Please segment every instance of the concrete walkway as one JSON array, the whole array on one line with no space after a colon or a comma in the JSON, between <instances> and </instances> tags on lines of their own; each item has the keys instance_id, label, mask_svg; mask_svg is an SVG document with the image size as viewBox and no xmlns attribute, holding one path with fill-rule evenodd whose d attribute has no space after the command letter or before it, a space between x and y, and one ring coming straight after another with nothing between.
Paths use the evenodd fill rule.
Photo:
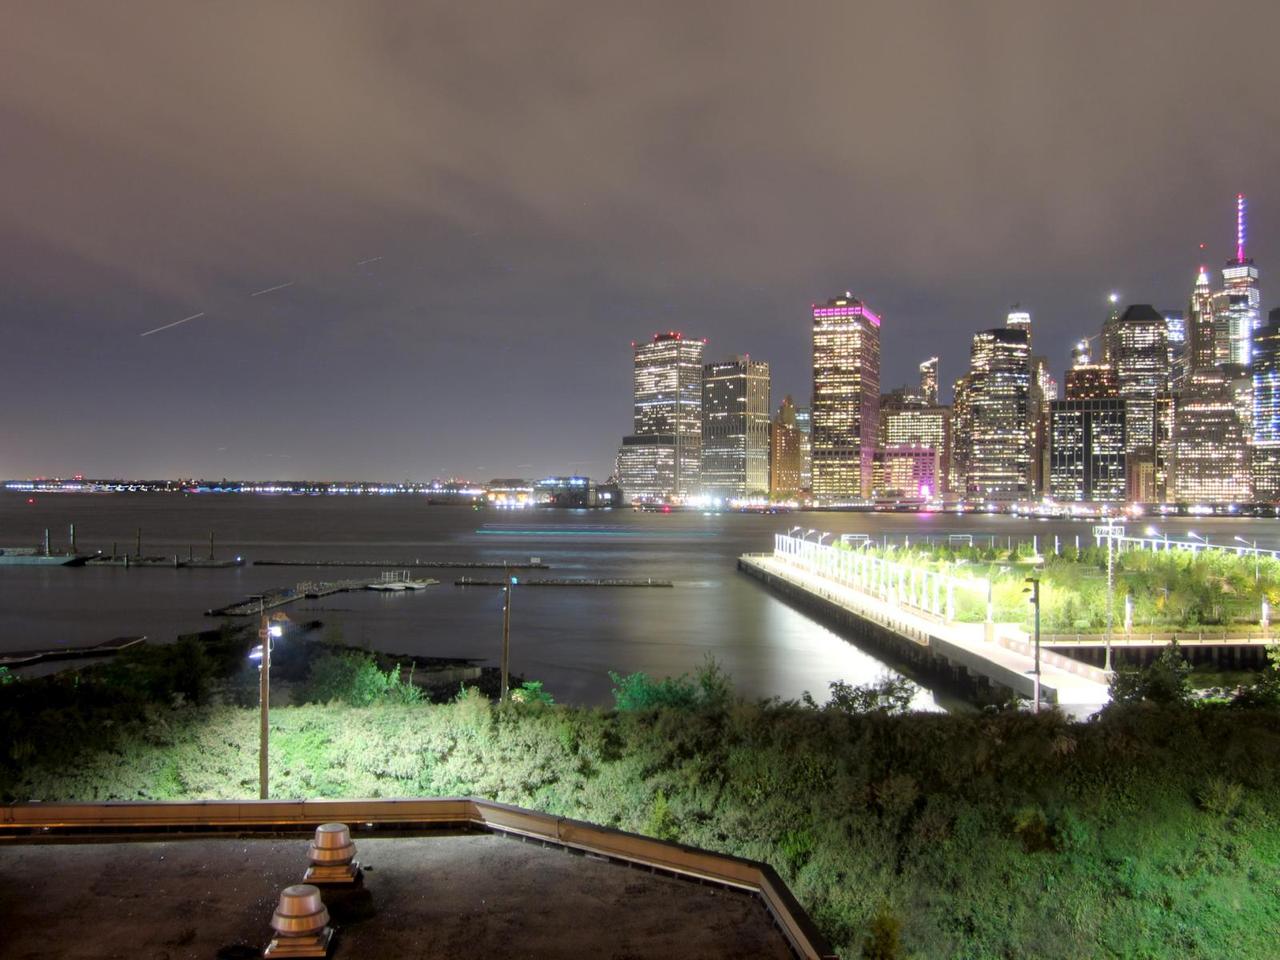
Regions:
<instances>
[{"instance_id":1,"label":"concrete walkway","mask_svg":"<svg viewBox=\"0 0 1280 960\"><path fill-rule=\"evenodd\" d=\"M983 623L947 623L912 608L888 602L809 571L787 559L769 555L745 555L739 560L847 611L895 631L914 642L928 647L934 654L1030 699L1034 696L1034 657L1025 632L1007 624L997 624L995 632L1001 642L986 641ZM1041 700L1075 708L1100 708L1110 700L1104 671L1052 653L1041 646Z\"/></svg>"}]
</instances>

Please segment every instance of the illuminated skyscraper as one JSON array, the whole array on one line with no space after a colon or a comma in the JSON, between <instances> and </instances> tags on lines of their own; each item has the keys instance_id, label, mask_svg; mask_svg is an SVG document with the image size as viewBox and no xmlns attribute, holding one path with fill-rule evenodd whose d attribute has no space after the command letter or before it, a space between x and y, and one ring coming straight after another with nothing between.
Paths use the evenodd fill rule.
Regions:
<instances>
[{"instance_id":1,"label":"illuminated skyscraper","mask_svg":"<svg viewBox=\"0 0 1280 960\"><path fill-rule=\"evenodd\" d=\"M1270 502L1280 501L1280 308L1270 311L1268 322L1254 332L1252 342L1252 376L1253 432L1252 471L1255 499Z\"/></svg>"},{"instance_id":2,"label":"illuminated skyscraper","mask_svg":"<svg viewBox=\"0 0 1280 960\"><path fill-rule=\"evenodd\" d=\"M951 458L948 470L948 486L950 491L962 495L966 492L970 457L972 449L971 437L972 427L972 420L970 408L970 376L966 374L955 381L953 388Z\"/></svg>"},{"instance_id":3,"label":"illuminated skyscraper","mask_svg":"<svg viewBox=\"0 0 1280 960\"><path fill-rule=\"evenodd\" d=\"M800 487L802 491L812 491L812 411L808 405L795 407L795 417L796 425L801 434L801 474Z\"/></svg>"},{"instance_id":4,"label":"illuminated skyscraper","mask_svg":"<svg viewBox=\"0 0 1280 960\"><path fill-rule=\"evenodd\" d=\"M703 367L702 390L702 457L701 478L702 492L710 496L725 498L766 497L769 491L770 375L768 364L744 356L723 362L707 364Z\"/></svg>"},{"instance_id":5,"label":"illuminated skyscraper","mask_svg":"<svg viewBox=\"0 0 1280 960\"><path fill-rule=\"evenodd\" d=\"M927 403L922 397L900 391L881 396L879 434L879 448L876 455L875 495L879 498L910 499L932 499L948 490L948 470L951 460L951 409L945 406ZM930 458L927 451L937 455Z\"/></svg>"},{"instance_id":6,"label":"illuminated skyscraper","mask_svg":"<svg viewBox=\"0 0 1280 960\"><path fill-rule=\"evenodd\" d=\"M829 503L848 502L871 497L880 389L880 318L860 301L848 294L813 307L813 365L812 450L813 493L816 499Z\"/></svg>"},{"instance_id":7,"label":"illuminated skyscraper","mask_svg":"<svg viewBox=\"0 0 1280 960\"><path fill-rule=\"evenodd\" d=\"M1062 501L1113 502L1124 501L1126 492L1125 417L1125 400L1114 398L1069 399L1051 402L1049 487L1053 498Z\"/></svg>"},{"instance_id":8,"label":"illuminated skyscraper","mask_svg":"<svg viewBox=\"0 0 1280 960\"><path fill-rule=\"evenodd\" d=\"M1147 304L1131 305L1118 317L1113 310L1103 328L1104 361L1114 370L1120 395L1127 403L1129 422L1126 433L1131 470L1136 460L1154 463L1154 408L1156 396L1168 391L1168 362L1167 329L1164 317ZM1138 495L1143 501L1151 497Z\"/></svg>"},{"instance_id":9,"label":"illuminated skyscraper","mask_svg":"<svg viewBox=\"0 0 1280 960\"><path fill-rule=\"evenodd\" d=\"M1011 311L1006 316L1006 326L1011 329L1023 330L1027 333L1028 349L1032 347L1032 326L1030 313L1021 309L1019 304L1015 304Z\"/></svg>"},{"instance_id":10,"label":"illuminated skyscraper","mask_svg":"<svg viewBox=\"0 0 1280 960\"><path fill-rule=\"evenodd\" d=\"M1174 410L1173 465L1173 488L1176 499L1182 503L1201 504L1244 502L1252 499L1252 482L1247 436L1230 382L1220 370L1192 371Z\"/></svg>"},{"instance_id":11,"label":"illuminated skyscraper","mask_svg":"<svg viewBox=\"0 0 1280 960\"><path fill-rule=\"evenodd\" d=\"M1223 289L1214 296L1214 308L1217 328L1219 363L1228 363L1249 366L1253 331L1261 326L1259 279L1258 271L1246 254L1247 226L1247 209L1245 196L1238 193L1236 201L1236 244L1235 255L1222 270Z\"/></svg>"},{"instance_id":12,"label":"illuminated skyscraper","mask_svg":"<svg viewBox=\"0 0 1280 960\"><path fill-rule=\"evenodd\" d=\"M1166 326L1166 338L1170 384L1172 389L1177 390L1186 374L1187 360L1187 348L1186 315L1181 311L1164 311Z\"/></svg>"},{"instance_id":13,"label":"illuminated skyscraper","mask_svg":"<svg viewBox=\"0 0 1280 960\"><path fill-rule=\"evenodd\" d=\"M634 401L633 434L625 438L618 457L619 480L625 495L631 499L662 499L691 496L698 493L701 460L703 340L688 339L678 332L656 333L650 342L634 344Z\"/></svg>"},{"instance_id":14,"label":"illuminated skyscraper","mask_svg":"<svg viewBox=\"0 0 1280 960\"><path fill-rule=\"evenodd\" d=\"M782 402L770 428L770 497L774 500L792 500L798 497L802 488L802 433L796 422L796 409L791 396L787 395Z\"/></svg>"},{"instance_id":15,"label":"illuminated skyscraper","mask_svg":"<svg viewBox=\"0 0 1280 960\"><path fill-rule=\"evenodd\" d=\"M957 463L964 476L966 495L971 498L1012 500L1026 498L1032 494L1032 471L1033 439L1030 423L1032 411L1029 330L1007 326L978 332L973 338L969 372L957 387L956 411L965 418L957 424L956 441L964 443L964 449L957 449Z\"/></svg>"},{"instance_id":16,"label":"illuminated skyscraper","mask_svg":"<svg viewBox=\"0 0 1280 960\"><path fill-rule=\"evenodd\" d=\"M1227 356L1225 348L1222 357L1218 356L1217 347L1214 297L1207 268L1201 265L1189 304L1187 327L1187 372L1198 370L1205 371L1213 369L1218 363L1226 362Z\"/></svg>"},{"instance_id":17,"label":"illuminated skyscraper","mask_svg":"<svg viewBox=\"0 0 1280 960\"><path fill-rule=\"evenodd\" d=\"M939 401L938 380L938 357L934 356L924 361L919 365L920 384L920 395L925 403L932 406L937 406Z\"/></svg>"}]
</instances>

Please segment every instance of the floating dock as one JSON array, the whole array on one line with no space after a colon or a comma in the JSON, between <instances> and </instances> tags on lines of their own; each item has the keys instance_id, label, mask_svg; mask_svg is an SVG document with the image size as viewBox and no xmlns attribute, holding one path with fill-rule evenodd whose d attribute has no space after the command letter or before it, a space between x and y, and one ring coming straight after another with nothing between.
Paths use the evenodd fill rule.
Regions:
<instances>
[{"instance_id":1,"label":"floating dock","mask_svg":"<svg viewBox=\"0 0 1280 960\"><path fill-rule=\"evenodd\" d=\"M253 561L253 566L316 567L369 567L392 568L475 569L490 569L501 570L550 569L550 565L537 560L505 562L473 561L402 560L315 560L267 559Z\"/></svg>"},{"instance_id":2,"label":"floating dock","mask_svg":"<svg viewBox=\"0 0 1280 960\"><path fill-rule=\"evenodd\" d=\"M437 580L409 580L401 576L408 571L401 571L394 574L386 574L376 579L358 579L324 582L304 582L289 588L281 588L266 592L260 597L256 596L237 601L222 607L206 610L204 615L212 617L238 617L251 616L282 607L304 599L316 599L340 593L369 590L388 592L416 591L437 584Z\"/></svg>"},{"instance_id":3,"label":"floating dock","mask_svg":"<svg viewBox=\"0 0 1280 960\"><path fill-rule=\"evenodd\" d=\"M97 658L112 656L123 650L145 642L146 635L118 637L89 646L56 648L46 650L13 652L0 655L0 667L15 668L29 666L48 661Z\"/></svg>"},{"instance_id":4,"label":"floating dock","mask_svg":"<svg viewBox=\"0 0 1280 960\"><path fill-rule=\"evenodd\" d=\"M639 579L564 578L540 578L536 579L520 579L518 585L522 586L602 587L644 587L667 588L673 587L673 581L649 578ZM483 580L464 577L454 581L455 586L505 586L505 580Z\"/></svg>"}]
</instances>

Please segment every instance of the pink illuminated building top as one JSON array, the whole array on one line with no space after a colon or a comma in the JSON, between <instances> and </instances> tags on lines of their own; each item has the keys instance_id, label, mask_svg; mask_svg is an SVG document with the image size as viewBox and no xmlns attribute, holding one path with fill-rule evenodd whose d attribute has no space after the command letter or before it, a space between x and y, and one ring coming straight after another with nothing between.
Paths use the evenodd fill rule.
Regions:
<instances>
[{"instance_id":1,"label":"pink illuminated building top","mask_svg":"<svg viewBox=\"0 0 1280 960\"><path fill-rule=\"evenodd\" d=\"M851 297L846 300L834 300L822 305L812 303L813 318L829 319L827 318L845 319L857 317L865 317L874 327L879 327L881 323L880 317L857 299Z\"/></svg>"}]
</instances>

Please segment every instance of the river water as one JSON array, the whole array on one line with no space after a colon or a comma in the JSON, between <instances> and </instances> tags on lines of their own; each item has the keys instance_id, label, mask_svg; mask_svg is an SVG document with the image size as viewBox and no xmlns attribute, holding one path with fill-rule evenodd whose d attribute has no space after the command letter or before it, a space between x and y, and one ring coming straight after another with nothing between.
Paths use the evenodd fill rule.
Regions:
<instances>
[{"instance_id":1,"label":"river water","mask_svg":"<svg viewBox=\"0 0 1280 960\"><path fill-rule=\"evenodd\" d=\"M735 568L737 555L771 549L773 534L795 526L893 539L972 533L979 538L1032 537L1088 542L1091 523L948 514L799 513L767 515L545 510L517 512L429 505L414 497L319 497L153 494L60 494L35 497L0 492L0 546L34 545L50 527L56 550L74 521L80 552L132 551L139 527L147 555L205 554L212 531L220 558L524 561L535 555L552 567L534 576L668 579L674 589L516 587L512 609L512 670L541 681L560 701L593 704L611 702L609 671L667 676L692 671L711 653L746 696L793 698L808 690L821 699L833 679L865 684L892 670L886 665L775 596ZM217 624L202 611L260 592L305 581L377 576L378 569L247 566L229 569L0 567L0 651L76 646L142 633L157 642ZM320 620L348 643L410 654L477 658L495 664L500 648L502 600L499 587L453 587L457 575L486 576L486 571L419 570L414 575L442 581L427 591L400 594L348 593L286 607L294 620ZM1280 521L1198 518L1158 524L1173 537L1192 529L1219 544L1238 536L1280 549ZM919 706L937 705L929 691L921 691Z\"/></svg>"}]
</instances>

